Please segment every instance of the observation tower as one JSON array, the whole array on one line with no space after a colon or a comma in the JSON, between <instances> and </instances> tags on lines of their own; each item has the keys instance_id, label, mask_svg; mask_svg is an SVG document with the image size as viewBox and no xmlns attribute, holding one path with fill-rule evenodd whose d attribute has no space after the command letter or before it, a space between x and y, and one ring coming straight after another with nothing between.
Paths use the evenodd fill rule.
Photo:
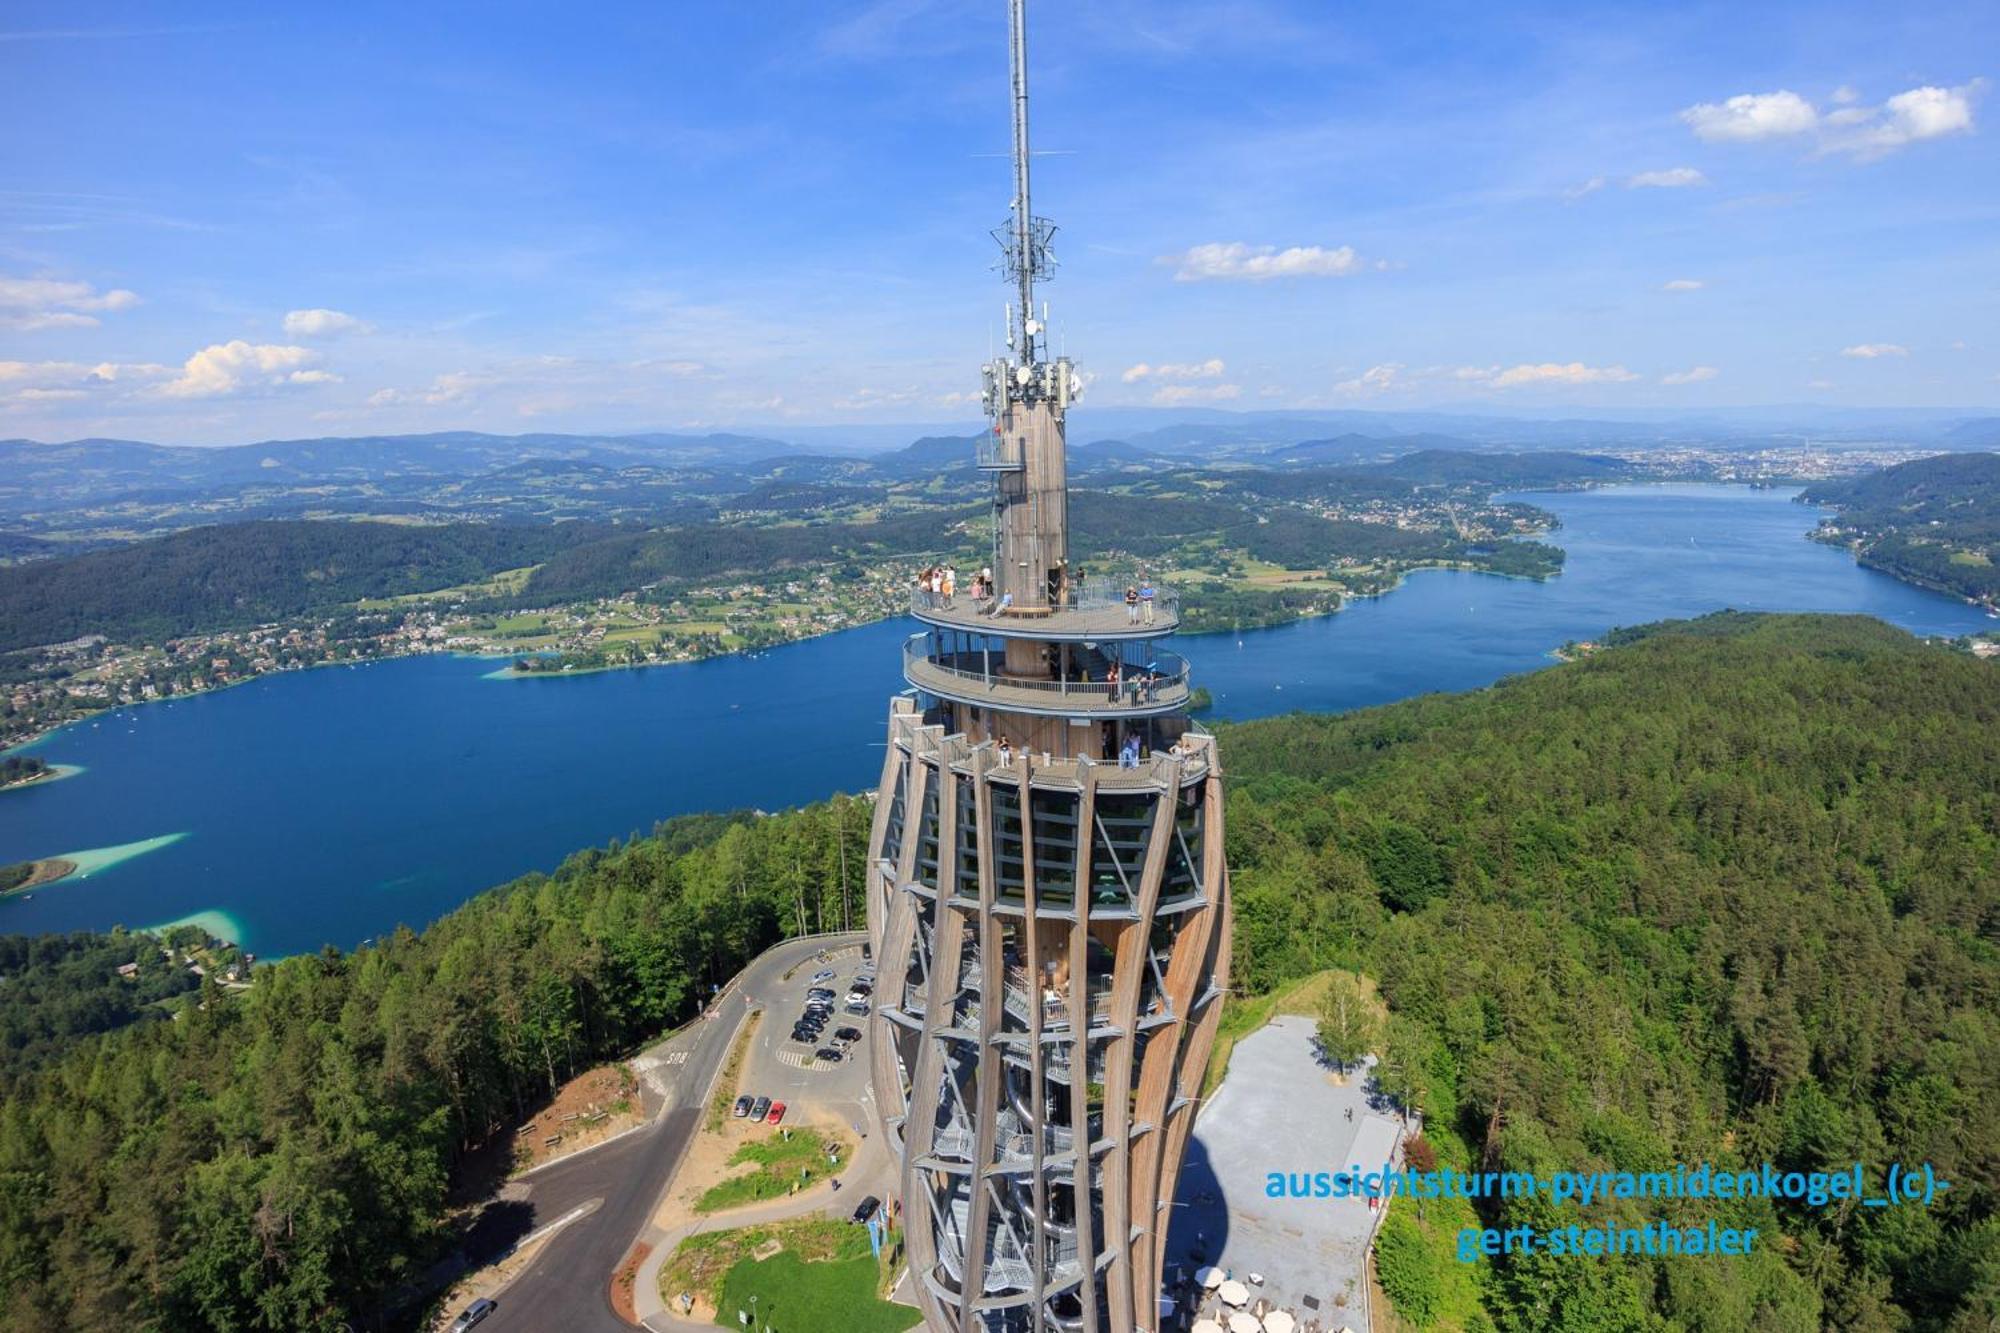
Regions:
<instances>
[{"instance_id":1,"label":"observation tower","mask_svg":"<svg viewBox=\"0 0 2000 1333\"><path fill-rule=\"evenodd\" d=\"M1024 0L1009 0L1015 197L1009 221L996 231L1010 285L1008 356L983 367L991 431L978 446L978 466L993 478L991 588L981 596L964 570L951 601L919 590L910 611L925 626L903 645L904 691L890 700L887 753L870 834L868 928L881 971L869 1050L877 1116L900 1165L899 1200L914 1288L930 1329L948 1333L1155 1333L1170 1206L1219 1016L1229 960L1230 913L1220 773L1213 738L1187 717L1188 664L1163 646L1178 626L1178 595L1137 578L1087 578L1071 560L1065 463L1065 414L1080 385L1069 359L1048 357L1046 306L1037 314L1035 284L1051 275L1053 226L1030 209Z\"/></svg>"}]
</instances>

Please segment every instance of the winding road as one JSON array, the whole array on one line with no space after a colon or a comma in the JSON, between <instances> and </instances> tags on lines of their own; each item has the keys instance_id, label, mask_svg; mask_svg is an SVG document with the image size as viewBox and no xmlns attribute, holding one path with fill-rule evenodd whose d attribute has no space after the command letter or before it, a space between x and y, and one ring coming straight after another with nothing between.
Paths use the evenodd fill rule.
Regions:
<instances>
[{"instance_id":1,"label":"winding road","mask_svg":"<svg viewBox=\"0 0 2000 1333\"><path fill-rule=\"evenodd\" d=\"M643 1128L516 1179L501 1194L532 1206L534 1229L545 1227L582 1208L590 1208L550 1238L532 1264L497 1297L499 1307L480 1332L630 1333L632 1326L615 1314L609 1299L611 1276L636 1243L649 1237L653 1218L705 1116L708 1095L749 1012L796 999L783 980L789 971L823 951L851 948L864 937L857 933L790 940L757 957L722 994L713 1007L715 1017L699 1021L644 1053L640 1060L651 1117Z\"/></svg>"}]
</instances>

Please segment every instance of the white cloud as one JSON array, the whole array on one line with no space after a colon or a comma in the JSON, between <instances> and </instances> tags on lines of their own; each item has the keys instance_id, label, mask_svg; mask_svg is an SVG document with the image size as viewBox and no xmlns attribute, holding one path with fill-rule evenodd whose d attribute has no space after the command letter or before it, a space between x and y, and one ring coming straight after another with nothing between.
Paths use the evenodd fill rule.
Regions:
<instances>
[{"instance_id":1,"label":"white cloud","mask_svg":"<svg viewBox=\"0 0 2000 1333\"><path fill-rule=\"evenodd\" d=\"M1566 363L1520 364L1507 369L1466 367L1454 372L1456 378L1475 381L1499 389L1538 385L1566 386L1630 382L1641 377L1621 366L1594 367L1578 362Z\"/></svg>"},{"instance_id":2,"label":"white cloud","mask_svg":"<svg viewBox=\"0 0 2000 1333\"><path fill-rule=\"evenodd\" d=\"M1163 406L1179 406L1193 403L1231 401L1241 395L1241 386L1234 384L1222 384L1210 386L1176 384L1163 386L1152 395L1152 403Z\"/></svg>"},{"instance_id":3,"label":"white cloud","mask_svg":"<svg viewBox=\"0 0 2000 1333\"><path fill-rule=\"evenodd\" d=\"M1821 391L1835 389L1835 385L1832 381L1821 378L1816 378L1806 382L1806 388Z\"/></svg>"},{"instance_id":4,"label":"white cloud","mask_svg":"<svg viewBox=\"0 0 2000 1333\"><path fill-rule=\"evenodd\" d=\"M96 314L127 309L140 301L134 292L120 288L99 293L90 283L42 278L17 278L0 276L0 327L26 332L46 329L96 327L99 323Z\"/></svg>"},{"instance_id":5,"label":"white cloud","mask_svg":"<svg viewBox=\"0 0 2000 1333\"><path fill-rule=\"evenodd\" d=\"M101 363L94 365L64 361L0 361L0 383L17 382L41 386L91 386L108 385L118 381L157 378L174 373L171 367L150 363Z\"/></svg>"},{"instance_id":6,"label":"white cloud","mask_svg":"<svg viewBox=\"0 0 2000 1333\"><path fill-rule=\"evenodd\" d=\"M1627 188L1681 188L1706 185L1708 181L1701 171L1691 167L1682 166L1674 168L1642 172L1629 177L1626 182Z\"/></svg>"},{"instance_id":7,"label":"white cloud","mask_svg":"<svg viewBox=\"0 0 2000 1333\"><path fill-rule=\"evenodd\" d=\"M376 391L367 400L368 406L377 407L404 404L443 405L461 402L473 397L477 392L495 382L493 377L466 371L438 374L427 388L418 390L386 388Z\"/></svg>"},{"instance_id":8,"label":"white cloud","mask_svg":"<svg viewBox=\"0 0 2000 1333\"><path fill-rule=\"evenodd\" d=\"M1164 256L1162 262L1176 265L1175 281L1189 282L1215 279L1257 281L1291 277L1344 277L1360 271L1366 266L1350 245L1329 249L1318 246L1295 246L1282 249L1272 246L1251 246L1240 242L1199 244L1180 255Z\"/></svg>"},{"instance_id":9,"label":"white cloud","mask_svg":"<svg viewBox=\"0 0 2000 1333\"><path fill-rule=\"evenodd\" d=\"M319 354L305 347L266 344L253 345L241 339L210 346L189 357L178 376L159 388L167 396L189 398L215 397L291 384L323 383L332 378L327 372L309 369Z\"/></svg>"},{"instance_id":10,"label":"white cloud","mask_svg":"<svg viewBox=\"0 0 2000 1333\"><path fill-rule=\"evenodd\" d=\"M1661 377L1661 384L1671 386L1702 382L1716 378L1719 372L1714 366L1695 366L1686 371L1667 374Z\"/></svg>"},{"instance_id":11,"label":"white cloud","mask_svg":"<svg viewBox=\"0 0 2000 1333\"><path fill-rule=\"evenodd\" d=\"M1872 360L1889 357L1907 357L1909 353L1906 347L1891 343L1865 343L1843 348L1841 355L1851 358Z\"/></svg>"},{"instance_id":12,"label":"white cloud","mask_svg":"<svg viewBox=\"0 0 2000 1333\"><path fill-rule=\"evenodd\" d=\"M1563 191L1564 199L1572 201L1586 197L1604 188L1607 182L1605 176L1599 175Z\"/></svg>"},{"instance_id":13,"label":"white cloud","mask_svg":"<svg viewBox=\"0 0 2000 1333\"><path fill-rule=\"evenodd\" d=\"M1225 364L1220 358L1211 358L1201 363L1165 363L1156 365L1142 362L1128 368L1121 374L1121 380L1129 385L1150 378L1160 380L1186 380L1219 378L1224 372Z\"/></svg>"},{"instance_id":14,"label":"white cloud","mask_svg":"<svg viewBox=\"0 0 2000 1333\"><path fill-rule=\"evenodd\" d=\"M1663 284L1661 290L1667 292L1689 292L1701 290L1707 285L1703 280L1682 278L1670 280Z\"/></svg>"},{"instance_id":15,"label":"white cloud","mask_svg":"<svg viewBox=\"0 0 2000 1333\"><path fill-rule=\"evenodd\" d=\"M1826 119L1831 130L1822 151L1847 153L1863 160L1877 158L1913 142L1970 132L1974 125L1972 100L1984 84L1976 79L1967 85L1949 89L1926 85L1890 97L1880 109L1854 108L1835 113Z\"/></svg>"},{"instance_id":16,"label":"white cloud","mask_svg":"<svg viewBox=\"0 0 2000 1333\"><path fill-rule=\"evenodd\" d=\"M1736 95L1719 104L1699 103L1680 112L1679 117L1700 138L1707 141L1750 141L1803 134L1813 130L1818 122L1818 114L1810 102L1792 91L1780 90L1769 93Z\"/></svg>"},{"instance_id":17,"label":"white cloud","mask_svg":"<svg viewBox=\"0 0 2000 1333\"><path fill-rule=\"evenodd\" d=\"M1373 396L1404 387L1401 377L1404 366L1400 363L1383 363L1371 367L1355 377L1339 382L1335 385L1335 391L1345 396Z\"/></svg>"},{"instance_id":18,"label":"white cloud","mask_svg":"<svg viewBox=\"0 0 2000 1333\"><path fill-rule=\"evenodd\" d=\"M1815 134L1819 153L1845 153L1862 160L1880 157L1907 144L1971 131L1974 127L1973 101L1984 87L1982 79L1954 88L1925 85L1890 96L1880 107L1858 105L1858 92L1844 85L1831 96L1836 109L1823 114L1810 102L1792 91L1736 95L1719 104L1701 103L1682 110L1679 117L1702 140L1745 142Z\"/></svg>"},{"instance_id":19,"label":"white cloud","mask_svg":"<svg viewBox=\"0 0 2000 1333\"><path fill-rule=\"evenodd\" d=\"M286 335L295 338L312 338L337 336L343 334L364 334L373 332L373 326L357 317L340 311L323 308L292 310L284 316L283 329Z\"/></svg>"}]
</instances>

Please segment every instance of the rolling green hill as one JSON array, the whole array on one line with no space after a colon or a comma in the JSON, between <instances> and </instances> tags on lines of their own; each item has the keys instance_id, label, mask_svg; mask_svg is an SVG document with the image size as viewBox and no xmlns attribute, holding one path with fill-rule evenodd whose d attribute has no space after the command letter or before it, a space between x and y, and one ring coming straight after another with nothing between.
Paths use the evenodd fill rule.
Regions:
<instances>
[{"instance_id":1,"label":"rolling green hill","mask_svg":"<svg viewBox=\"0 0 2000 1333\"><path fill-rule=\"evenodd\" d=\"M1803 493L1801 500L1835 507L1841 512L1816 534L1823 540L1852 546L1860 562L1911 582L1991 604L2000 599L2000 453L1945 454L1901 464L1856 478L1818 483Z\"/></svg>"},{"instance_id":2,"label":"rolling green hill","mask_svg":"<svg viewBox=\"0 0 2000 1333\"><path fill-rule=\"evenodd\" d=\"M478 580L499 571L537 563L580 543L603 538L608 529L586 525L404 524L369 522L254 521L193 529L78 556L0 568L0 652L96 634L118 641L155 641L183 634L265 623L366 598L428 591Z\"/></svg>"}]
</instances>

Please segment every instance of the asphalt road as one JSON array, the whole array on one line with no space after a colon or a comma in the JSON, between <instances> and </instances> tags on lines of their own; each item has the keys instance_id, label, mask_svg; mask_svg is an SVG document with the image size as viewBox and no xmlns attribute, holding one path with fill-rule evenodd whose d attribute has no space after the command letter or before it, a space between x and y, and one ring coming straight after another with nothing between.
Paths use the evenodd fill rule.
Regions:
<instances>
[{"instance_id":1,"label":"asphalt road","mask_svg":"<svg viewBox=\"0 0 2000 1333\"><path fill-rule=\"evenodd\" d=\"M500 1294L496 1313L481 1325L481 1333L628 1333L632 1327L613 1313L609 1298L611 1275L645 1232L705 1114L706 1095L749 1011L768 1005L772 1019L788 1029L797 987L780 984L785 971L821 951L853 946L862 935L787 941L755 959L720 1001L718 1017L703 1022L647 1053L686 1051L686 1062L661 1069L671 1080L670 1106L640 1131L548 1167L507 1188L506 1197L522 1196L534 1211L532 1227L541 1228L594 1201L595 1209L552 1236L530 1268Z\"/></svg>"}]
</instances>

